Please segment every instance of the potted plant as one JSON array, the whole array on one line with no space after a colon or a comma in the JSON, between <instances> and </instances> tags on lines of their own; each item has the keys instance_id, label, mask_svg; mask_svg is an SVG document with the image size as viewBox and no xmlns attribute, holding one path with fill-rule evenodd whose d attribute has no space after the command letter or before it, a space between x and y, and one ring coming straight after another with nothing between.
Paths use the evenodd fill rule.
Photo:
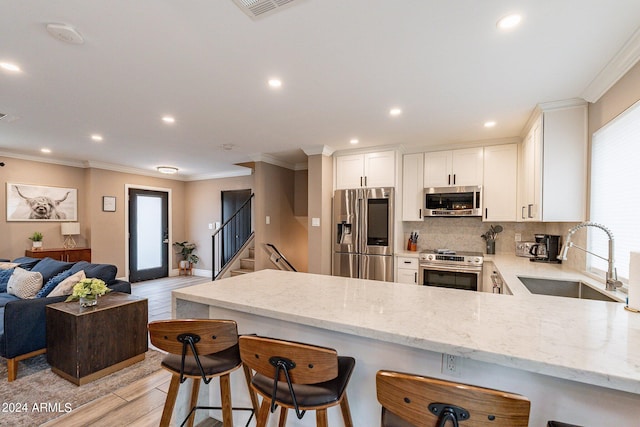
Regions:
<instances>
[{"instance_id":1,"label":"potted plant","mask_svg":"<svg viewBox=\"0 0 640 427\"><path fill-rule=\"evenodd\" d=\"M190 269L192 264L196 264L199 260L199 258L194 252L196 248L196 244L185 241L183 242L174 242L173 246L177 248L176 253L182 255L182 260L180 260L180 268Z\"/></svg>"},{"instance_id":2,"label":"potted plant","mask_svg":"<svg viewBox=\"0 0 640 427\"><path fill-rule=\"evenodd\" d=\"M43 235L41 232L35 231L29 238L32 242L32 250L36 251L42 249L42 245Z\"/></svg>"}]
</instances>

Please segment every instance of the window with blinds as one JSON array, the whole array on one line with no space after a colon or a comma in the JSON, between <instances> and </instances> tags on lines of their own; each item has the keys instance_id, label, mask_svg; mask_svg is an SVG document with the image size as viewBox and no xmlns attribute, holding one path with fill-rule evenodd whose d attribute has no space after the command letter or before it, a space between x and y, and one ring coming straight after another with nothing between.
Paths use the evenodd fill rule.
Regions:
<instances>
[{"instance_id":1,"label":"window with blinds","mask_svg":"<svg viewBox=\"0 0 640 427\"><path fill-rule=\"evenodd\" d=\"M630 251L640 251L640 100L594 134L592 140L591 169L590 220L608 227L613 232L615 243L615 265L620 279L628 279ZM599 229L589 228L588 241L588 250L606 258L608 251L608 240L606 234ZM596 273L606 272L607 268L606 261L592 255L587 255L587 268Z\"/></svg>"}]
</instances>

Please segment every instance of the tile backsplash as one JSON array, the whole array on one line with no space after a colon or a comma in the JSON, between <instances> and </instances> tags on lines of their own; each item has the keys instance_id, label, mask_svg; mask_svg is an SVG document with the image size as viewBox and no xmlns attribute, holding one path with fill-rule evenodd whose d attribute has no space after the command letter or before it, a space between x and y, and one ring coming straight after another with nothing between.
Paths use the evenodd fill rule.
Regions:
<instances>
[{"instance_id":1,"label":"tile backsplash","mask_svg":"<svg viewBox=\"0 0 640 427\"><path fill-rule=\"evenodd\" d=\"M484 222L478 217L452 218L426 218L423 222L403 222L404 241L407 241L412 231L418 231L419 235L418 246L418 251L440 248L445 248L460 251L469 251L485 253L485 242L481 235L487 231L491 225L501 225L504 230L496 237L496 254L515 254L515 234L520 232L522 241L534 241L534 234L548 234L561 235L563 240L568 230L578 223L489 222ZM581 271L585 268L585 257L583 252L575 250L570 252L566 264ZM586 239L586 233L575 233L573 240L576 244L584 247Z\"/></svg>"}]
</instances>

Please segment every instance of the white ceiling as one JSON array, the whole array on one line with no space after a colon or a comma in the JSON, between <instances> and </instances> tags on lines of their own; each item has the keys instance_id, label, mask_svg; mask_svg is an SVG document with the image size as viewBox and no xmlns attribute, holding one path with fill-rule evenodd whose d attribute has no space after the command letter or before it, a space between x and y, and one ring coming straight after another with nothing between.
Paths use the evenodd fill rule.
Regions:
<instances>
[{"instance_id":1,"label":"white ceiling","mask_svg":"<svg viewBox=\"0 0 640 427\"><path fill-rule=\"evenodd\" d=\"M270 155L293 164L306 159L300 148L327 146L337 150L352 148L348 140L357 136L361 147L403 144L408 150L490 139L518 137L536 103L583 97L590 85L639 29L640 0L306 0L262 19L251 20L230 0L31 0L4 2L0 16L0 61L16 62L23 70L18 74L0 70L0 112L9 116L0 122L0 154L50 158L100 167L112 165L152 172L159 164L179 167L181 179L195 179L238 171L232 164ZM86 40L82 45L67 44L49 36L44 25L61 22L75 27ZM523 15L521 27L506 33L496 30L496 20L513 11ZM267 86L268 78L281 77L284 86L276 91ZM387 112L395 105L403 109L403 115L392 119ZM159 119L166 114L174 115L177 123L168 126ZM492 130L482 127L487 119L498 122ZM89 138L93 132L105 138L98 144ZM41 147L51 148L52 154L41 155ZM231 151L221 150L222 144L234 144Z\"/></svg>"}]
</instances>

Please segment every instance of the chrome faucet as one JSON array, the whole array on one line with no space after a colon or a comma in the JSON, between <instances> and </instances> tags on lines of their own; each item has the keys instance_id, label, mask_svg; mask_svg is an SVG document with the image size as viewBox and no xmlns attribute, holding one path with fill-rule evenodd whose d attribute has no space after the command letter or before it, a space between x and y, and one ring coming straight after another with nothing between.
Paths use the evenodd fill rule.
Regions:
<instances>
[{"instance_id":1,"label":"chrome faucet","mask_svg":"<svg viewBox=\"0 0 640 427\"><path fill-rule=\"evenodd\" d=\"M584 222L570 229L567 234L559 255L557 258L562 260L566 260L568 251L570 247L575 247L585 252L607 261L608 263L608 270L606 274L606 290L612 291L622 286L622 282L617 279L617 271L614 265L614 240L613 233L606 227L600 224L591 222ZM576 245L571 240L571 236L578 230L586 227L593 227L601 229L607 234L609 240L608 247L608 258L599 255L589 251L586 249Z\"/></svg>"}]
</instances>

